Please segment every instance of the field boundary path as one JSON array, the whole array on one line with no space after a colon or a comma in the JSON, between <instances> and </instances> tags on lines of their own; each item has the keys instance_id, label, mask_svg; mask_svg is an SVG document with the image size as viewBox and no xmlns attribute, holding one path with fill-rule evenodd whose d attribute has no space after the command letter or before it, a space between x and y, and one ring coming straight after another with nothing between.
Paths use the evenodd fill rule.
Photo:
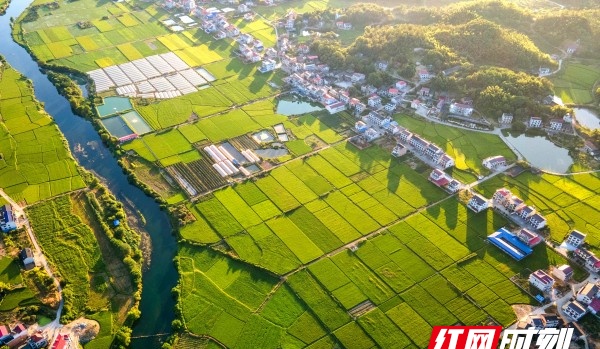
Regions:
<instances>
[{"instance_id":1,"label":"field boundary path","mask_svg":"<svg viewBox=\"0 0 600 349\"><path fill-rule=\"evenodd\" d=\"M45 326L52 327L60 326L60 317L62 312L64 300L62 296L62 288L59 281L53 273L44 254L43 254L31 227L23 207L17 203L0 188L0 195L10 203L19 218L17 223L25 227L29 237L34 247L35 252L34 253L37 264L41 265L51 278L56 286L60 301L56 316L56 317L51 323Z\"/></svg>"}]
</instances>

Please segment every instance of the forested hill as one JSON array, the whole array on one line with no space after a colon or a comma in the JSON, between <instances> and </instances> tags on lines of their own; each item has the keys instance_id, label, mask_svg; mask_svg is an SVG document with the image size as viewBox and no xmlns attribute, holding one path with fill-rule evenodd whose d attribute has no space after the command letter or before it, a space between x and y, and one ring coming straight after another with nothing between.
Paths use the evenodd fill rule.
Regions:
<instances>
[{"instance_id":1,"label":"forested hill","mask_svg":"<svg viewBox=\"0 0 600 349\"><path fill-rule=\"evenodd\" d=\"M431 66L437 71L460 64L489 65L530 72L542 67L555 68L556 64L547 53L559 53L575 42L580 42L576 53L581 56L597 56L600 50L600 10L551 10L534 12L504 0L465 1L464 2L440 8L428 7L399 7L389 10L374 4L355 4L345 10L346 20L354 20L360 26L369 24L362 35L349 45L343 48L335 38L326 35L314 43L313 48L324 60L337 68L349 68L368 71L374 62L381 60L390 62L393 69L402 74L411 71L414 60L414 49L420 49L419 62Z\"/></svg>"}]
</instances>

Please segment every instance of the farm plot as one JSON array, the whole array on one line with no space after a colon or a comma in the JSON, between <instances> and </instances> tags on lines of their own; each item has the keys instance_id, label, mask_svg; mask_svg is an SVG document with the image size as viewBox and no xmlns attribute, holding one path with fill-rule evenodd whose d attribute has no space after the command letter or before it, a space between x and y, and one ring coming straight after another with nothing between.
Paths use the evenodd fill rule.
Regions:
<instances>
[{"instance_id":1,"label":"farm plot","mask_svg":"<svg viewBox=\"0 0 600 349\"><path fill-rule=\"evenodd\" d=\"M65 308L64 317L68 319L73 319L83 313L88 305L91 290L90 281L90 274L104 271L105 267L99 247L94 235L90 228L82 222L80 218L74 214L71 199L67 194L56 199L44 202L28 208L27 212L34 231L44 253L57 268L61 278L67 284L62 288L68 291L63 294L67 297L66 303L70 306Z\"/></svg>"},{"instance_id":2,"label":"farm plot","mask_svg":"<svg viewBox=\"0 0 600 349\"><path fill-rule=\"evenodd\" d=\"M198 335L209 335L232 348L245 348L251 342L251 347L278 348L278 343L287 342L297 343L301 346L309 344L321 338L326 334L317 321L306 311L306 307L286 285L277 289L273 289L277 280L261 270L233 260L216 252L185 244L180 247L178 255L179 272L182 276L181 291L182 307L187 329ZM266 303L256 314L252 314L264 300ZM273 290L273 297L266 297Z\"/></svg>"},{"instance_id":3,"label":"farm plot","mask_svg":"<svg viewBox=\"0 0 600 349\"><path fill-rule=\"evenodd\" d=\"M32 92L30 87L15 70L5 65L0 69L0 114L2 118L0 125L0 147L2 151L2 156L0 170L0 187L16 201L24 201L29 204L74 190L85 187L76 164L69 152L57 127L52 120L39 106L33 98Z\"/></svg>"},{"instance_id":4,"label":"farm plot","mask_svg":"<svg viewBox=\"0 0 600 349\"><path fill-rule=\"evenodd\" d=\"M561 98L566 103L584 104L591 103L593 100L592 89L597 80L600 79L600 68L594 66L590 66L578 63L567 62L559 74L555 76L551 79L555 88L555 94Z\"/></svg>"}]
</instances>

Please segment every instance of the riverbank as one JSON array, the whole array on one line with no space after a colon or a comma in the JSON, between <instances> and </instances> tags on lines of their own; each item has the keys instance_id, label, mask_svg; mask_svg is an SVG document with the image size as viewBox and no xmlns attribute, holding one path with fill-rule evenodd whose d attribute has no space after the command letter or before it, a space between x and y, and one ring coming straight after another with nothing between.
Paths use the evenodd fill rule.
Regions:
<instances>
[{"instance_id":1,"label":"riverbank","mask_svg":"<svg viewBox=\"0 0 600 349\"><path fill-rule=\"evenodd\" d=\"M146 229L152 240L153 250L151 258L151 266L143 273L144 289L140 303L140 309L144 315L137 323L132 335L170 332L170 323L173 316L173 305L170 295L170 288L175 285L176 275L172 262L175 248L174 240L170 235L169 219L154 202L137 188L129 184L128 179L100 138L91 123L73 114L69 103L59 95L47 77L40 72L39 67L24 49L12 40L10 26L10 17L18 18L29 3L25 1L11 4L5 16L0 17L0 54L5 55L10 64L32 80L37 99L44 103L46 109L53 118L68 141L71 151L82 166L101 178L107 185L111 192L115 193L118 200L128 206L127 199L135 206L132 211L139 210L147 220ZM132 347L160 347L160 343L155 339L148 340L132 340ZM150 285L150 292L146 291L146 284Z\"/></svg>"}]
</instances>

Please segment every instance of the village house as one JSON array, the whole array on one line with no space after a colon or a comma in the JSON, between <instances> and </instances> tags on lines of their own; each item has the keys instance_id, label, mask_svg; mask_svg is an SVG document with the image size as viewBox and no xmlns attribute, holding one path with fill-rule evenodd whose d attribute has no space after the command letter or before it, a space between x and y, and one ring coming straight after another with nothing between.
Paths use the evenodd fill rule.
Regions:
<instances>
[{"instance_id":1,"label":"village house","mask_svg":"<svg viewBox=\"0 0 600 349\"><path fill-rule=\"evenodd\" d=\"M488 200L486 199L482 196L474 192L467 205L467 206L476 213L478 213L488 208Z\"/></svg>"},{"instance_id":2,"label":"village house","mask_svg":"<svg viewBox=\"0 0 600 349\"><path fill-rule=\"evenodd\" d=\"M600 314L600 298L596 298L592 300L592 302L588 305L588 309L592 314L597 315L599 312Z\"/></svg>"},{"instance_id":3,"label":"village house","mask_svg":"<svg viewBox=\"0 0 600 349\"><path fill-rule=\"evenodd\" d=\"M538 72L539 76L544 76L549 75L551 71L550 68L546 67L540 67Z\"/></svg>"},{"instance_id":4,"label":"village house","mask_svg":"<svg viewBox=\"0 0 600 349\"><path fill-rule=\"evenodd\" d=\"M352 28L352 24L348 22L347 22L340 21L336 22L336 27L341 30L351 30Z\"/></svg>"},{"instance_id":5,"label":"village house","mask_svg":"<svg viewBox=\"0 0 600 349\"><path fill-rule=\"evenodd\" d=\"M429 145L429 142L426 141L419 136L417 135L413 135L408 143L416 150L421 153L424 153L426 149Z\"/></svg>"},{"instance_id":6,"label":"village house","mask_svg":"<svg viewBox=\"0 0 600 349\"><path fill-rule=\"evenodd\" d=\"M371 124L376 125L380 127L385 127L385 125L390 123L391 119L388 118L375 111L373 111L368 114L366 118Z\"/></svg>"},{"instance_id":7,"label":"village house","mask_svg":"<svg viewBox=\"0 0 600 349\"><path fill-rule=\"evenodd\" d=\"M364 121L360 120L355 123L355 131L358 133L364 133L368 128L368 126Z\"/></svg>"},{"instance_id":8,"label":"village house","mask_svg":"<svg viewBox=\"0 0 600 349\"><path fill-rule=\"evenodd\" d=\"M585 141L584 145L582 149L585 152L589 154L594 157L597 157L600 153L597 146L592 142L590 141Z\"/></svg>"},{"instance_id":9,"label":"village house","mask_svg":"<svg viewBox=\"0 0 600 349\"><path fill-rule=\"evenodd\" d=\"M364 85L360 87L362 93L369 96L374 94L377 92L377 88L371 85Z\"/></svg>"},{"instance_id":10,"label":"village house","mask_svg":"<svg viewBox=\"0 0 600 349\"><path fill-rule=\"evenodd\" d=\"M521 218L526 220L537 212L535 208L531 206L521 205L520 207L516 209L514 213L518 215Z\"/></svg>"},{"instance_id":11,"label":"village house","mask_svg":"<svg viewBox=\"0 0 600 349\"><path fill-rule=\"evenodd\" d=\"M416 109L421 105L421 101L419 99L415 99L411 101L411 105L410 105L412 109Z\"/></svg>"},{"instance_id":12,"label":"village house","mask_svg":"<svg viewBox=\"0 0 600 349\"><path fill-rule=\"evenodd\" d=\"M406 154L407 152L407 148L403 146L404 145L398 143L393 149L391 153L393 157L400 157Z\"/></svg>"},{"instance_id":13,"label":"village house","mask_svg":"<svg viewBox=\"0 0 600 349\"><path fill-rule=\"evenodd\" d=\"M577 247L581 246L584 242L587 235L577 230L573 230L568 236L566 240L567 243L572 246Z\"/></svg>"},{"instance_id":14,"label":"village house","mask_svg":"<svg viewBox=\"0 0 600 349\"><path fill-rule=\"evenodd\" d=\"M445 154L438 146L432 143L430 143L425 150L425 154L429 157L434 160L438 160L444 154Z\"/></svg>"},{"instance_id":15,"label":"village house","mask_svg":"<svg viewBox=\"0 0 600 349\"><path fill-rule=\"evenodd\" d=\"M19 258L25 270L30 270L34 268L35 266L35 262L34 255L31 249L29 248L23 248L19 253Z\"/></svg>"},{"instance_id":16,"label":"village house","mask_svg":"<svg viewBox=\"0 0 600 349\"><path fill-rule=\"evenodd\" d=\"M364 82L365 78L365 74L355 72L351 75L350 79L352 83L359 83Z\"/></svg>"},{"instance_id":17,"label":"village house","mask_svg":"<svg viewBox=\"0 0 600 349\"><path fill-rule=\"evenodd\" d=\"M541 128L542 126L542 119L539 117L530 117L529 122L529 124L528 124L530 128Z\"/></svg>"},{"instance_id":18,"label":"village house","mask_svg":"<svg viewBox=\"0 0 600 349\"><path fill-rule=\"evenodd\" d=\"M563 126L564 120L562 119L554 119L550 120L550 130L557 131L561 131Z\"/></svg>"},{"instance_id":19,"label":"village house","mask_svg":"<svg viewBox=\"0 0 600 349\"><path fill-rule=\"evenodd\" d=\"M543 270L538 270L530 274L529 278L529 282L535 287L540 290L544 292L549 292L552 288L554 284L554 279Z\"/></svg>"},{"instance_id":20,"label":"village house","mask_svg":"<svg viewBox=\"0 0 600 349\"><path fill-rule=\"evenodd\" d=\"M453 158L446 154L439 159L438 164L438 165L444 169L446 169L455 166L455 162Z\"/></svg>"},{"instance_id":21,"label":"village house","mask_svg":"<svg viewBox=\"0 0 600 349\"><path fill-rule=\"evenodd\" d=\"M428 179L437 186L442 188L449 184L450 182L450 177L443 171L438 169L434 169L430 174L429 178Z\"/></svg>"},{"instance_id":22,"label":"village house","mask_svg":"<svg viewBox=\"0 0 600 349\"><path fill-rule=\"evenodd\" d=\"M562 309L566 316L575 321L577 321L586 314L587 310L586 309L582 304L577 301L570 301L563 305Z\"/></svg>"},{"instance_id":23,"label":"village house","mask_svg":"<svg viewBox=\"0 0 600 349\"><path fill-rule=\"evenodd\" d=\"M389 103L384 106L384 110L391 113L395 111L396 107L396 104L392 103Z\"/></svg>"},{"instance_id":24,"label":"village house","mask_svg":"<svg viewBox=\"0 0 600 349\"><path fill-rule=\"evenodd\" d=\"M12 231L17 229L16 218L13 211L11 204L6 204L0 207L0 230L5 233Z\"/></svg>"},{"instance_id":25,"label":"village house","mask_svg":"<svg viewBox=\"0 0 600 349\"><path fill-rule=\"evenodd\" d=\"M525 243L530 247L534 247L542 241L542 238L537 234L527 229L523 228L522 228L516 234L519 239Z\"/></svg>"},{"instance_id":26,"label":"village house","mask_svg":"<svg viewBox=\"0 0 600 349\"><path fill-rule=\"evenodd\" d=\"M433 76L427 69L423 68L417 71L417 75L420 81L422 82L426 82L430 80Z\"/></svg>"},{"instance_id":27,"label":"village house","mask_svg":"<svg viewBox=\"0 0 600 349\"><path fill-rule=\"evenodd\" d=\"M576 300L584 304L589 305L592 301L592 300L600 295L600 289L597 284L589 282L587 282L576 294Z\"/></svg>"},{"instance_id":28,"label":"village house","mask_svg":"<svg viewBox=\"0 0 600 349\"><path fill-rule=\"evenodd\" d=\"M381 136L379 132L372 128L369 128L364 134L366 141L370 142L380 137Z\"/></svg>"},{"instance_id":29,"label":"village house","mask_svg":"<svg viewBox=\"0 0 600 349\"><path fill-rule=\"evenodd\" d=\"M380 107L382 102L381 97L375 94L372 94L368 99L367 103L370 107L375 108L376 108Z\"/></svg>"},{"instance_id":30,"label":"village house","mask_svg":"<svg viewBox=\"0 0 600 349\"><path fill-rule=\"evenodd\" d=\"M449 112L453 114L456 114L461 115L466 117L470 117L471 116L473 112L473 108L471 105L458 103L452 103L449 108Z\"/></svg>"},{"instance_id":31,"label":"village house","mask_svg":"<svg viewBox=\"0 0 600 349\"><path fill-rule=\"evenodd\" d=\"M366 108L366 105L364 103L360 103L359 101L359 103L355 105L355 113L358 115L362 113Z\"/></svg>"},{"instance_id":32,"label":"village house","mask_svg":"<svg viewBox=\"0 0 600 349\"><path fill-rule=\"evenodd\" d=\"M587 250L582 248L579 248L574 251L574 255L582 261L583 261L586 267L591 270L595 272L600 272L600 259L593 253Z\"/></svg>"},{"instance_id":33,"label":"village house","mask_svg":"<svg viewBox=\"0 0 600 349\"><path fill-rule=\"evenodd\" d=\"M565 264L555 268L553 268L552 273L553 276L559 280L563 282L567 282L572 278L574 271L570 266Z\"/></svg>"},{"instance_id":34,"label":"village house","mask_svg":"<svg viewBox=\"0 0 600 349\"><path fill-rule=\"evenodd\" d=\"M338 101L338 102L333 103L326 106L326 110L331 114L335 114L342 111L346 110L346 104Z\"/></svg>"},{"instance_id":35,"label":"village house","mask_svg":"<svg viewBox=\"0 0 600 349\"><path fill-rule=\"evenodd\" d=\"M237 11L240 13L245 13L250 11L250 7L246 4L240 4L239 6L238 4Z\"/></svg>"},{"instance_id":36,"label":"village house","mask_svg":"<svg viewBox=\"0 0 600 349\"><path fill-rule=\"evenodd\" d=\"M419 90L418 94L419 96L424 97L429 97L430 95L430 88L426 87L423 87Z\"/></svg>"},{"instance_id":37,"label":"village house","mask_svg":"<svg viewBox=\"0 0 600 349\"><path fill-rule=\"evenodd\" d=\"M504 156L493 156L485 159L482 161L483 166L490 170L495 170L502 167L506 166L506 160Z\"/></svg>"},{"instance_id":38,"label":"village house","mask_svg":"<svg viewBox=\"0 0 600 349\"><path fill-rule=\"evenodd\" d=\"M265 59L264 61L263 59L261 66L258 70L263 73L269 72L275 70L277 65L275 60L270 59Z\"/></svg>"},{"instance_id":39,"label":"village house","mask_svg":"<svg viewBox=\"0 0 600 349\"><path fill-rule=\"evenodd\" d=\"M401 91L405 90L408 86L406 82L401 80L400 80L396 82L395 85L396 88Z\"/></svg>"},{"instance_id":40,"label":"village house","mask_svg":"<svg viewBox=\"0 0 600 349\"><path fill-rule=\"evenodd\" d=\"M51 346L50 349L65 349L69 347L71 342L69 335L65 334L59 334L54 341Z\"/></svg>"},{"instance_id":41,"label":"village house","mask_svg":"<svg viewBox=\"0 0 600 349\"><path fill-rule=\"evenodd\" d=\"M387 91L387 96L391 98L392 97L398 96L400 92L398 89L394 88L389 88Z\"/></svg>"},{"instance_id":42,"label":"village house","mask_svg":"<svg viewBox=\"0 0 600 349\"><path fill-rule=\"evenodd\" d=\"M452 179L446 188L449 192L454 193L458 192L462 186L462 183L455 179Z\"/></svg>"},{"instance_id":43,"label":"village house","mask_svg":"<svg viewBox=\"0 0 600 349\"><path fill-rule=\"evenodd\" d=\"M380 61L376 63L376 68L382 71L388 70L387 69L388 67L388 63L384 61Z\"/></svg>"},{"instance_id":44,"label":"village house","mask_svg":"<svg viewBox=\"0 0 600 349\"><path fill-rule=\"evenodd\" d=\"M508 124L512 123L513 119L513 115L508 113L503 113L500 120L500 123L504 124Z\"/></svg>"},{"instance_id":45,"label":"village house","mask_svg":"<svg viewBox=\"0 0 600 349\"><path fill-rule=\"evenodd\" d=\"M404 129L399 133L398 138L401 142L406 143L404 144L409 143L409 142L413 135L411 132L406 129Z\"/></svg>"},{"instance_id":46,"label":"village house","mask_svg":"<svg viewBox=\"0 0 600 349\"><path fill-rule=\"evenodd\" d=\"M537 230L541 229L545 227L547 223L546 219L538 213L535 213L527 219L527 223L532 227Z\"/></svg>"}]
</instances>

